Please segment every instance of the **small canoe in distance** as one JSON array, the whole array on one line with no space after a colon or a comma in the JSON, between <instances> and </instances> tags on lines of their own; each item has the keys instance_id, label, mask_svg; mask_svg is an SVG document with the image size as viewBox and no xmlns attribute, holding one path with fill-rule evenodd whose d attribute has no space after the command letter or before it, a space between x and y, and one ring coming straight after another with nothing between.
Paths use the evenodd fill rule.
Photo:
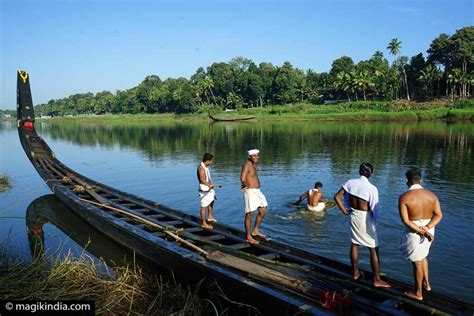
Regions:
<instances>
[{"instance_id":1,"label":"small canoe in distance","mask_svg":"<svg viewBox=\"0 0 474 316\"><path fill-rule=\"evenodd\" d=\"M215 122L232 122L245 121L250 120L255 118L255 116L241 117L234 117L222 118L218 118L210 114L212 113L208 112L208 115L211 120Z\"/></svg>"},{"instance_id":2,"label":"small canoe in distance","mask_svg":"<svg viewBox=\"0 0 474 316\"><path fill-rule=\"evenodd\" d=\"M413 286L393 279L385 278L392 285L392 289L380 289L372 287L372 273L364 270L364 277L357 282L353 282L351 269L349 265L275 241L263 240L257 245L250 245L245 242L245 232L220 224L215 224L213 230L202 229L198 217L108 186L77 173L59 161L45 141L37 134L28 73L19 71L17 82L17 119L20 142L27 156L39 174L57 197L89 224L122 246L164 269L170 270L182 280L192 283L216 284L220 291L230 300L254 306L263 314L281 315L308 314L324 315L329 314L382 315L392 314L403 315L426 315L439 314L474 315L474 306L464 302L433 292L425 293L423 303L407 298L402 293Z\"/></svg>"}]
</instances>

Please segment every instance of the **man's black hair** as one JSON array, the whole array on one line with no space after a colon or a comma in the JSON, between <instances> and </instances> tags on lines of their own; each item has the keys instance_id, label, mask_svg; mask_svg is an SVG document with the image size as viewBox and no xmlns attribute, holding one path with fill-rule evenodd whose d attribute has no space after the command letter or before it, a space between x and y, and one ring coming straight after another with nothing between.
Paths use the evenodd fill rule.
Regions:
<instances>
[{"instance_id":1,"label":"man's black hair","mask_svg":"<svg viewBox=\"0 0 474 316\"><path fill-rule=\"evenodd\" d=\"M422 177L422 173L420 169L415 167L411 167L405 174L407 179L412 180L421 180Z\"/></svg>"},{"instance_id":2,"label":"man's black hair","mask_svg":"<svg viewBox=\"0 0 474 316\"><path fill-rule=\"evenodd\" d=\"M372 164L368 163L362 163L360 166L359 170L359 174L368 178L372 175L373 171L373 167Z\"/></svg>"},{"instance_id":3,"label":"man's black hair","mask_svg":"<svg viewBox=\"0 0 474 316\"><path fill-rule=\"evenodd\" d=\"M317 188L322 188L323 186L323 184L322 183L318 181L319 182L315 182L314 187Z\"/></svg>"},{"instance_id":4,"label":"man's black hair","mask_svg":"<svg viewBox=\"0 0 474 316\"><path fill-rule=\"evenodd\" d=\"M202 159L203 162L210 160L213 160L214 157L215 156L209 153L205 153L203 157L203 161Z\"/></svg>"}]
</instances>

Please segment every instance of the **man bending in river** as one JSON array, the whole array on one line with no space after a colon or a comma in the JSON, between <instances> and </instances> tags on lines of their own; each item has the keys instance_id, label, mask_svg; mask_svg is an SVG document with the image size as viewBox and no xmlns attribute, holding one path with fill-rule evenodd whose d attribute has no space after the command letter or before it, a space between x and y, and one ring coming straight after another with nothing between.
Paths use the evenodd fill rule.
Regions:
<instances>
[{"instance_id":1,"label":"man bending in river","mask_svg":"<svg viewBox=\"0 0 474 316\"><path fill-rule=\"evenodd\" d=\"M213 162L214 156L209 153L205 153L201 162L197 169L197 175L199 183L199 187L198 191L200 199L200 208L201 226L204 228L211 229L214 227L206 222L217 223L217 220L213 217L212 213L215 199L216 199L215 195L214 186L211 181L209 167ZM208 217L206 221L206 209L208 213Z\"/></svg>"},{"instance_id":2,"label":"man bending in river","mask_svg":"<svg viewBox=\"0 0 474 316\"><path fill-rule=\"evenodd\" d=\"M307 203L307 208L312 211L319 212L323 211L326 206L326 201L323 196L322 191L323 184L320 182L316 182L313 188L307 191L300 196L298 200L295 204L298 204L305 199L307 199L308 205Z\"/></svg>"},{"instance_id":3,"label":"man bending in river","mask_svg":"<svg viewBox=\"0 0 474 316\"><path fill-rule=\"evenodd\" d=\"M260 182L258 177L257 164L259 157L259 150L253 149L248 151L248 158L244 164L241 171L240 180L242 184L241 193L242 191L244 196L245 218L246 243L255 244L260 243L253 237L260 237L265 238L266 236L260 232L259 227L265 216L266 212L266 207L268 206L266 198L260 190ZM253 230L251 232L251 223L253 212L258 209L258 213Z\"/></svg>"},{"instance_id":4,"label":"man bending in river","mask_svg":"<svg viewBox=\"0 0 474 316\"><path fill-rule=\"evenodd\" d=\"M336 204L343 213L350 216L351 228L351 242L350 257L353 270L353 276L354 280L360 280L361 274L358 265L358 261L359 245L365 246L369 248L371 265L373 272L373 283L375 287L391 287L388 283L382 280L380 276L380 267L378 247L378 239L376 229L376 225L378 214L378 191L376 187L368 181L373 172L373 166L368 163L362 163L359 169L360 178L348 180L336 194L334 197Z\"/></svg>"},{"instance_id":5,"label":"man bending in river","mask_svg":"<svg viewBox=\"0 0 474 316\"><path fill-rule=\"evenodd\" d=\"M415 291L408 291L404 294L416 300L423 300L422 291L423 287L426 291L431 291L429 280L428 265L427 257L434 237L434 228L441 220L443 216L438 198L434 193L422 188L421 184L421 170L417 168L413 168L406 172L407 185L409 186L409 190L401 195L399 199L399 211L402 222L405 226L405 230L402 235L400 247L406 259L412 261L415 283Z\"/></svg>"}]
</instances>

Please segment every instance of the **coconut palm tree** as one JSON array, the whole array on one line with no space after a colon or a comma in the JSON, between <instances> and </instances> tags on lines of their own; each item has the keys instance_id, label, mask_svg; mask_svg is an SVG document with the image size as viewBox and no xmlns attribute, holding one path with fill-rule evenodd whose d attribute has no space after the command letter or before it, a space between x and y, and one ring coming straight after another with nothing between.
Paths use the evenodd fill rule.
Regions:
<instances>
[{"instance_id":1,"label":"coconut palm tree","mask_svg":"<svg viewBox=\"0 0 474 316\"><path fill-rule=\"evenodd\" d=\"M387 47L387 48L392 55L396 58L400 52L402 42L397 39L398 38L393 38L389 43ZM400 63L400 67L402 72L404 76L405 86L406 88L407 100L410 100L409 87L408 89L407 77L404 63Z\"/></svg>"},{"instance_id":2,"label":"coconut palm tree","mask_svg":"<svg viewBox=\"0 0 474 316\"><path fill-rule=\"evenodd\" d=\"M423 83L424 87L428 87L429 92L431 97L433 97L433 83L439 80L440 76L439 72L437 68L431 64L429 64L419 73L421 73L420 77L418 79Z\"/></svg>"}]
</instances>

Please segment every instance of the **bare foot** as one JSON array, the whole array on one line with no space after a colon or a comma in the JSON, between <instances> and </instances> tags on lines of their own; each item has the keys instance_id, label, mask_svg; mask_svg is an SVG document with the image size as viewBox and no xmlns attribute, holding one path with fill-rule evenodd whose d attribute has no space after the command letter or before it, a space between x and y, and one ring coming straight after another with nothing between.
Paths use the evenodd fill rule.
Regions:
<instances>
[{"instance_id":1,"label":"bare foot","mask_svg":"<svg viewBox=\"0 0 474 316\"><path fill-rule=\"evenodd\" d=\"M421 301L423 300L423 297L421 296L416 295L416 293L412 291L408 291L404 292L405 295L411 298L416 300Z\"/></svg>"},{"instance_id":2,"label":"bare foot","mask_svg":"<svg viewBox=\"0 0 474 316\"><path fill-rule=\"evenodd\" d=\"M213 226L206 223L202 223L201 227L207 229L213 229Z\"/></svg>"},{"instance_id":3,"label":"bare foot","mask_svg":"<svg viewBox=\"0 0 474 316\"><path fill-rule=\"evenodd\" d=\"M423 282L423 286L424 290L428 291L429 292L432 290L430 284L426 282Z\"/></svg>"},{"instance_id":4,"label":"bare foot","mask_svg":"<svg viewBox=\"0 0 474 316\"><path fill-rule=\"evenodd\" d=\"M217 220L216 219L212 217L213 218L208 218L207 221L211 223L217 223Z\"/></svg>"},{"instance_id":5,"label":"bare foot","mask_svg":"<svg viewBox=\"0 0 474 316\"><path fill-rule=\"evenodd\" d=\"M384 281L380 279L381 280L374 280L374 285L375 287L386 288L390 288L391 286L391 285Z\"/></svg>"},{"instance_id":6,"label":"bare foot","mask_svg":"<svg viewBox=\"0 0 474 316\"><path fill-rule=\"evenodd\" d=\"M258 241L251 237L248 237L245 241L250 244L254 244L255 245L259 244L259 241Z\"/></svg>"},{"instance_id":7,"label":"bare foot","mask_svg":"<svg viewBox=\"0 0 474 316\"><path fill-rule=\"evenodd\" d=\"M254 237L257 237L266 238L266 235L265 235L258 231L257 232L253 231L251 235Z\"/></svg>"},{"instance_id":8,"label":"bare foot","mask_svg":"<svg viewBox=\"0 0 474 316\"><path fill-rule=\"evenodd\" d=\"M359 281L362 277L362 273L359 271L353 275L353 280L355 281Z\"/></svg>"}]
</instances>

